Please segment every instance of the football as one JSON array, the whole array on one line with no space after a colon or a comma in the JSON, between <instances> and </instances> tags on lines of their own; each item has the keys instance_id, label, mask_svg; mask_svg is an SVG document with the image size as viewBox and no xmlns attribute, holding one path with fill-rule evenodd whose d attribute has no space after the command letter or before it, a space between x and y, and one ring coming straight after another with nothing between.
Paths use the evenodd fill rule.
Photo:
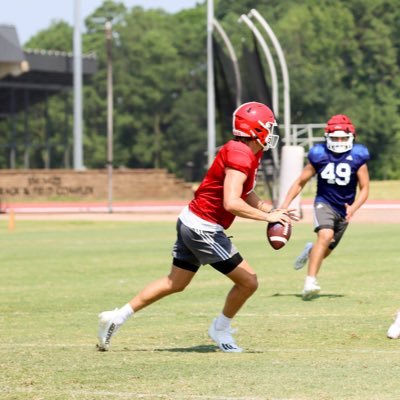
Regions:
<instances>
[{"instance_id":1,"label":"football","mask_svg":"<svg viewBox=\"0 0 400 400\"><path fill-rule=\"evenodd\" d=\"M278 250L285 246L290 238L292 230L292 227L290 223L286 224L283 224L279 222L275 222L273 223L268 223L266 231L266 235L270 244L273 249Z\"/></svg>"}]
</instances>

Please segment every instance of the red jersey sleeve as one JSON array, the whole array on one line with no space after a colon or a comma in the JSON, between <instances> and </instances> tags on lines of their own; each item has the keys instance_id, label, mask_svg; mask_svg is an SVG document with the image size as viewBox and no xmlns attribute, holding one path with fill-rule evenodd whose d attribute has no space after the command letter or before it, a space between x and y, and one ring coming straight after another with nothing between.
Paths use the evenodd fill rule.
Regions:
<instances>
[{"instance_id":1,"label":"red jersey sleeve","mask_svg":"<svg viewBox=\"0 0 400 400\"><path fill-rule=\"evenodd\" d=\"M249 175L253 168L253 160L254 156L249 157L249 153L240 149L232 148L227 151L226 155L225 166L242 172L246 175ZM245 150L249 149L246 146Z\"/></svg>"}]
</instances>

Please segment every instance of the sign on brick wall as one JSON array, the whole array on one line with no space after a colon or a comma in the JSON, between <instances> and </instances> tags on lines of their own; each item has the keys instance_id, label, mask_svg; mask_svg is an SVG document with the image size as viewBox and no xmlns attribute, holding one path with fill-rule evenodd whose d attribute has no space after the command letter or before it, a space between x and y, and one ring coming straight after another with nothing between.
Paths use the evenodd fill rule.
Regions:
<instances>
[{"instance_id":1,"label":"sign on brick wall","mask_svg":"<svg viewBox=\"0 0 400 400\"><path fill-rule=\"evenodd\" d=\"M84 171L62 170L1 170L0 175L0 199L2 203L8 202L31 201L74 201L79 200L102 201L108 198L108 177L107 170L88 170ZM131 170L114 170L113 175L113 197L117 200L133 201L138 200L158 200L191 199L193 192L190 185L161 169L133 169Z\"/></svg>"},{"instance_id":2,"label":"sign on brick wall","mask_svg":"<svg viewBox=\"0 0 400 400\"><path fill-rule=\"evenodd\" d=\"M28 176L23 183L24 179L20 179L20 186L13 185L9 186L3 186L3 182L0 188L0 196L12 197L16 197L20 198L25 197L44 197L65 196L69 197L71 196L86 197L95 195L95 188L93 185L89 186L80 186L80 185L63 182L63 177L59 175L54 175L50 176Z\"/></svg>"}]
</instances>

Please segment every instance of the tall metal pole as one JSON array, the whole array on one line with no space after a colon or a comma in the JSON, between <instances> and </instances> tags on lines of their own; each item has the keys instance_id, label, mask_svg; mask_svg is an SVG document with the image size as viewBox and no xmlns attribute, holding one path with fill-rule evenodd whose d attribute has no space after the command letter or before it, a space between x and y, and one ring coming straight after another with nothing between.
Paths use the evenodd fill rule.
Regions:
<instances>
[{"instance_id":1,"label":"tall metal pole","mask_svg":"<svg viewBox=\"0 0 400 400\"><path fill-rule=\"evenodd\" d=\"M242 96L242 85L238 61L237 57L231 42L225 31L216 19L214 17L213 22L214 26L221 37L228 51L232 64L234 71L235 80L236 88L236 107L240 107Z\"/></svg>"},{"instance_id":2,"label":"tall metal pole","mask_svg":"<svg viewBox=\"0 0 400 400\"><path fill-rule=\"evenodd\" d=\"M274 60L270 50L264 38L258 29L246 14L242 14L240 18L239 17L239 22L244 22L249 28L252 32L254 36L264 53L267 62L269 67L271 80L272 94L272 109L276 118L280 117L279 116L279 92L278 77ZM274 202L277 197L276 193L276 181L275 174L277 174L279 170L279 154L277 148L271 149L274 168L273 169L274 178L273 181L273 188L272 199Z\"/></svg>"},{"instance_id":3,"label":"tall metal pole","mask_svg":"<svg viewBox=\"0 0 400 400\"><path fill-rule=\"evenodd\" d=\"M214 159L216 146L215 123L215 98L214 77L213 54L213 48L212 37L213 31L214 9L213 0L208 0L207 5L207 107L208 129L208 167L210 167Z\"/></svg>"},{"instance_id":4,"label":"tall metal pole","mask_svg":"<svg viewBox=\"0 0 400 400\"><path fill-rule=\"evenodd\" d=\"M249 16L254 17L258 20L261 25L270 38L276 50L277 55L281 66L284 89L284 118L285 140L285 145L290 145L291 114L290 95L290 90L289 75L285 57L279 41L273 31L269 25L257 10L253 9L249 12Z\"/></svg>"},{"instance_id":5,"label":"tall metal pole","mask_svg":"<svg viewBox=\"0 0 400 400\"><path fill-rule=\"evenodd\" d=\"M249 15L256 18L270 38L274 46L281 66L284 89L284 117L285 139L285 144L282 148L281 156L279 184L279 194L278 207L283 202L287 192L290 187L292 181L300 174L303 167L304 155L304 148L301 146L291 146L291 118L290 95L290 86L288 69L283 51L278 40L270 26L257 10L252 9ZM291 204L290 206L297 209L298 213L301 214L300 197L298 195Z\"/></svg>"},{"instance_id":6,"label":"tall metal pole","mask_svg":"<svg viewBox=\"0 0 400 400\"><path fill-rule=\"evenodd\" d=\"M229 56L232 62L233 70L235 75L236 93L236 107L239 107L242 102L242 80L240 74L238 59L237 59L235 51L229 38L219 22L214 18L213 23L215 28L221 37L225 45L228 50Z\"/></svg>"},{"instance_id":7,"label":"tall metal pole","mask_svg":"<svg viewBox=\"0 0 400 400\"><path fill-rule=\"evenodd\" d=\"M268 46L263 37L258 29L248 17L243 13L239 19L239 22L244 22L250 29L263 50L265 57L269 67L271 80L272 92L272 109L274 113L275 117L279 117L279 102L278 81L276 69L272 54Z\"/></svg>"},{"instance_id":8,"label":"tall metal pole","mask_svg":"<svg viewBox=\"0 0 400 400\"><path fill-rule=\"evenodd\" d=\"M108 181L108 209L111 214L113 210L112 204L113 198L113 181L112 177L113 171L113 81L112 58L112 25L110 21L105 22L106 45L107 55L107 159Z\"/></svg>"},{"instance_id":9,"label":"tall metal pole","mask_svg":"<svg viewBox=\"0 0 400 400\"><path fill-rule=\"evenodd\" d=\"M74 38L73 42L74 58L73 80L74 92L74 149L73 156L74 154L73 164L75 170L82 170L83 168L82 132L82 61L81 38L81 31L80 27L81 23L80 10L80 0L75 0L74 5Z\"/></svg>"}]
</instances>

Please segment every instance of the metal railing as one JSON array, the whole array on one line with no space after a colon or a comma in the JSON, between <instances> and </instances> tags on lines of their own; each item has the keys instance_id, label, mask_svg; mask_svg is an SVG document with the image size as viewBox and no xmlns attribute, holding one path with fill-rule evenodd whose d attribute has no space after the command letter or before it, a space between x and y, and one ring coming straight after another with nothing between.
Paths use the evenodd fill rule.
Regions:
<instances>
[{"instance_id":1,"label":"metal railing","mask_svg":"<svg viewBox=\"0 0 400 400\"><path fill-rule=\"evenodd\" d=\"M323 134L323 130L326 124L310 123L312 124L291 124L291 144L296 146L297 145L305 147L305 152L307 153L309 149L316 143L323 142L325 139ZM314 133L315 130L319 130L317 134ZM285 139L282 140L285 142Z\"/></svg>"}]
</instances>

